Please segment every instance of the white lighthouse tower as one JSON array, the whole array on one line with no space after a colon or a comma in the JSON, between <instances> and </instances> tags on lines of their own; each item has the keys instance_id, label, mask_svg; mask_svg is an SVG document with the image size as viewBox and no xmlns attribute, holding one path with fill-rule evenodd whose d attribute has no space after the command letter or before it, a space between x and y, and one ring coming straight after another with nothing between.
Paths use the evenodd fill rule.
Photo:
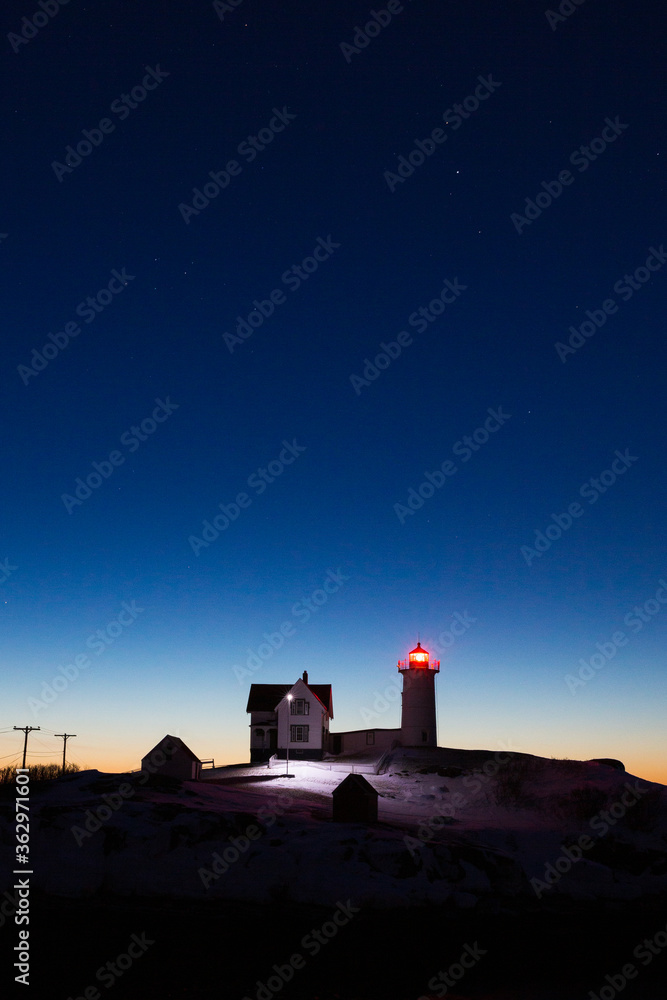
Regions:
<instances>
[{"instance_id":1,"label":"white lighthouse tower","mask_svg":"<svg viewBox=\"0 0 667 1000\"><path fill-rule=\"evenodd\" d=\"M401 741L403 746L418 746L437 747L437 733L435 699L435 675L440 671L440 661L430 661L428 651L424 650L418 641L417 647L408 654L408 661L398 661L398 671L402 674L403 682L401 726Z\"/></svg>"}]
</instances>

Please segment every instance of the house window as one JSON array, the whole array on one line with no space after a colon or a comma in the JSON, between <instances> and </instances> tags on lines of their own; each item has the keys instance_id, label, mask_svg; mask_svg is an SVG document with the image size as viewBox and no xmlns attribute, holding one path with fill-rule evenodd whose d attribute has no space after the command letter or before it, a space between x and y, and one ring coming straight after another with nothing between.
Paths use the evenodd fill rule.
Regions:
<instances>
[{"instance_id":1,"label":"house window","mask_svg":"<svg viewBox=\"0 0 667 1000\"><path fill-rule=\"evenodd\" d=\"M291 715L309 715L309 701L302 699L295 699L291 701Z\"/></svg>"},{"instance_id":2,"label":"house window","mask_svg":"<svg viewBox=\"0 0 667 1000\"><path fill-rule=\"evenodd\" d=\"M309 742L309 726L295 725L290 725L290 742Z\"/></svg>"},{"instance_id":3,"label":"house window","mask_svg":"<svg viewBox=\"0 0 667 1000\"><path fill-rule=\"evenodd\" d=\"M428 734L427 731L422 731L422 742L427 742L428 738Z\"/></svg>"},{"instance_id":4,"label":"house window","mask_svg":"<svg viewBox=\"0 0 667 1000\"><path fill-rule=\"evenodd\" d=\"M264 747L264 730L260 729L255 729L254 734L254 745L257 747Z\"/></svg>"},{"instance_id":5,"label":"house window","mask_svg":"<svg viewBox=\"0 0 667 1000\"><path fill-rule=\"evenodd\" d=\"M368 731L366 734L366 745L375 745L375 733L372 731Z\"/></svg>"}]
</instances>

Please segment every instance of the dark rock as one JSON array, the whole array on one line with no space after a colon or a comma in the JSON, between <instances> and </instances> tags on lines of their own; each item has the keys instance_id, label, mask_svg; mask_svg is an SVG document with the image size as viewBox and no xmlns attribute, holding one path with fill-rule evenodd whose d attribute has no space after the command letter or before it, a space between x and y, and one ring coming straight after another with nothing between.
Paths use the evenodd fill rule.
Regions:
<instances>
[{"instance_id":1,"label":"dark rock","mask_svg":"<svg viewBox=\"0 0 667 1000\"><path fill-rule=\"evenodd\" d=\"M616 759L606 758L599 758L591 759L591 762L600 763L624 772L625 768L624 764L620 761Z\"/></svg>"}]
</instances>

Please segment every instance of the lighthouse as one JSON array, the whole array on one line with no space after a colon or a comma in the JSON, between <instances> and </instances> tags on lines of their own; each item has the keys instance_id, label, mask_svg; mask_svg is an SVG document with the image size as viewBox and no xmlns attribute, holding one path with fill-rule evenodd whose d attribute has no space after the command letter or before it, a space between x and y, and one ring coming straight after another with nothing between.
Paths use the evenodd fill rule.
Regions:
<instances>
[{"instance_id":1,"label":"lighthouse","mask_svg":"<svg viewBox=\"0 0 667 1000\"><path fill-rule=\"evenodd\" d=\"M401 742L404 747L415 746L437 747L437 733L435 699L435 676L440 670L440 661L430 661L428 651L424 650L418 641L417 647L408 654L408 660L398 661L398 670L403 678L401 729Z\"/></svg>"}]
</instances>

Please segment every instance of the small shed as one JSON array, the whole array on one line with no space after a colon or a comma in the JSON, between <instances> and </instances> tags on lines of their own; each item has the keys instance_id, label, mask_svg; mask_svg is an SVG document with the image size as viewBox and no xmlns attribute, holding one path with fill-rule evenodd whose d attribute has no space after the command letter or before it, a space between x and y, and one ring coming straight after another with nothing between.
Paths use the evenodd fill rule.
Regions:
<instances>
[{"instance_id":1,"label":"small shed","mask_svg":"<svg viewBox=\"0 0 667 1000\"><path fill-rule=\"evenodd\" d=\"M332 796L333 802L333 822L361 822L370 823L377 822L378 816L378 793L362 774L351 773L333 790Z\"/></svg>"},{"instance_id":2,"label":"small shed","mask_svg":"<svg viewBox=\"0 0 667 1000\"><path fill-rule=\"evenodd\" d=\"M167 735L141 760L142 770L146 770L150 774L158 774L183 780L199 780L201 768L201 761L185 744L180 738Z\"/></svg>"}]
</instances>

